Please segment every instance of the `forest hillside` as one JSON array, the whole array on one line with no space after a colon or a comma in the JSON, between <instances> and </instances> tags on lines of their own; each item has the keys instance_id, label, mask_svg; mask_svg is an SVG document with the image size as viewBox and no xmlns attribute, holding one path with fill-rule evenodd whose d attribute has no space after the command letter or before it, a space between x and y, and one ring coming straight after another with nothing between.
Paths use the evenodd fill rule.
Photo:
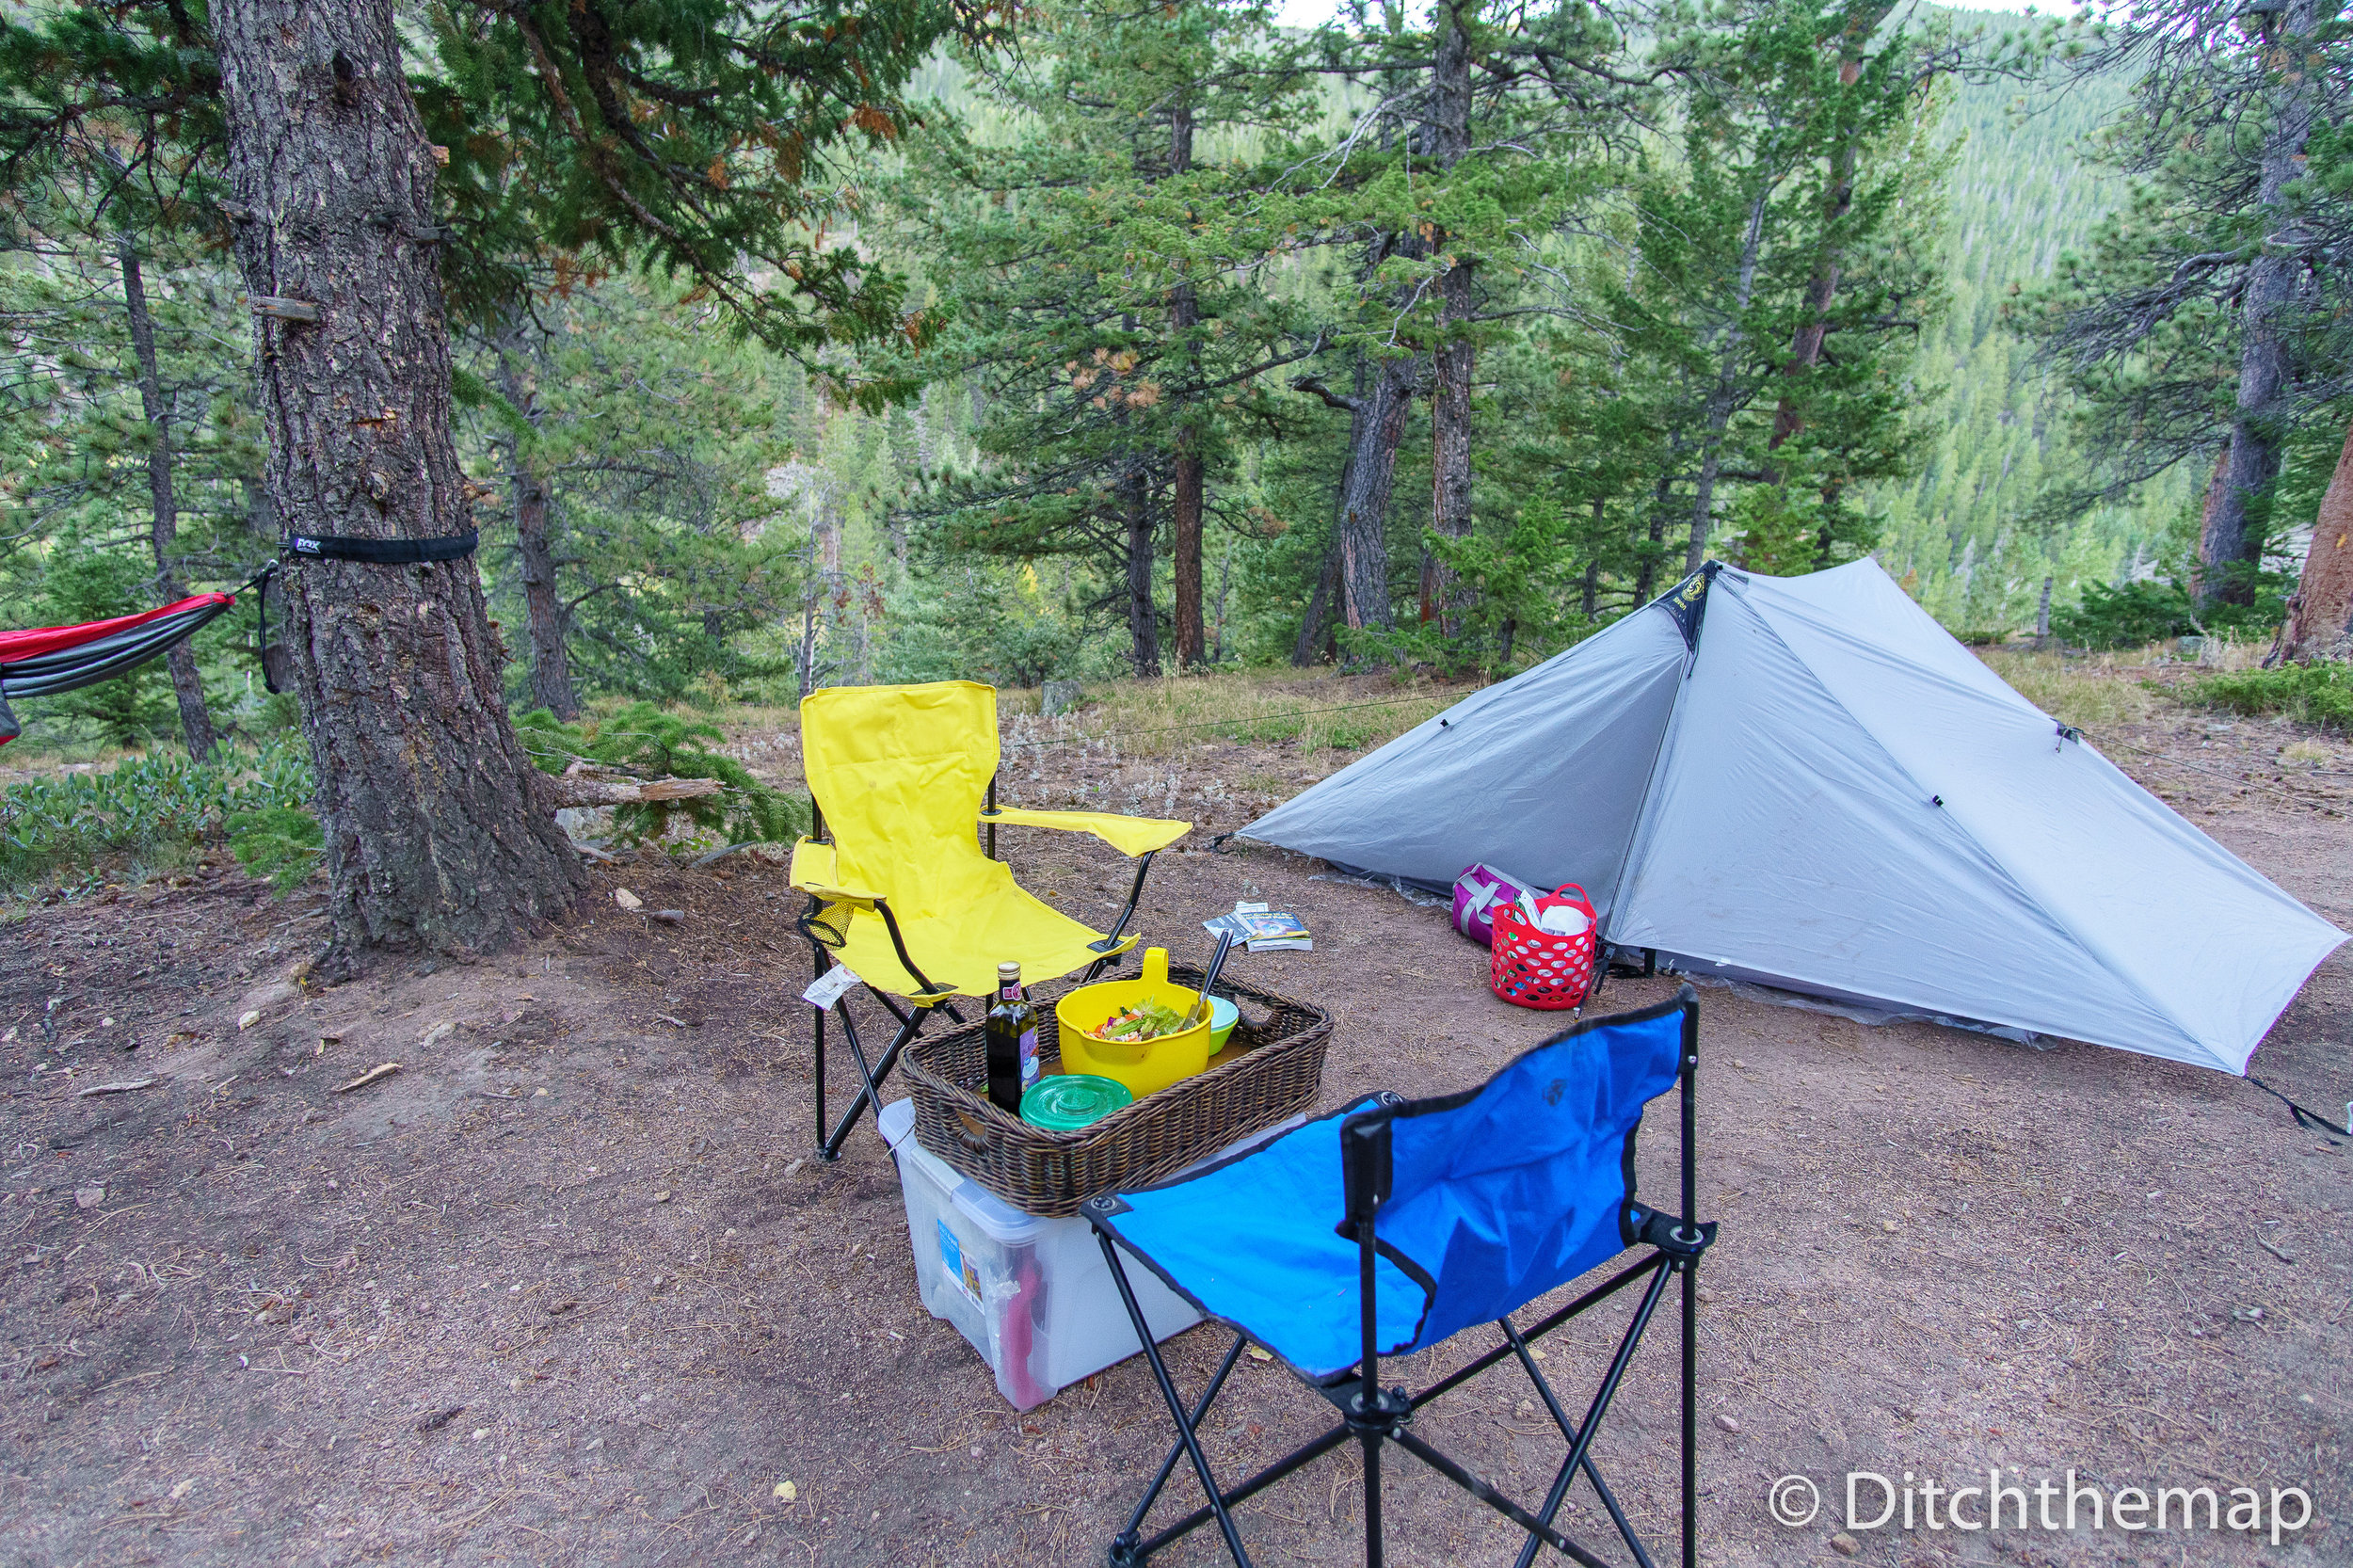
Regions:
<instances>
[{"instance_id":1,"label":"forest hillside","mask_svg":"<svg viewBox=\"0 0 2353 1568\"><path fill-rule=\"evenodd\" d=\"M2157 462L2120 456L2116 366L2158 363L2146 344L2092 369L2062 341L2099 260L2138 232L2117 216L2162 181L2122 152L2135 65L2084 66L2080 36L2025 14L1872 10L1875 32L1830 48L1815 13L1781 4L1641 37L1572 28L1527 56L1643 84L1561 112L1535 72L1431 84L1402 22L1285 30L1247 5L1046 16L1014 46L939 45L908 71L904 116L834 159L834 204L808 242L902 291L894 332L787 340L714 273L635 265L605 240L519 252L488 274L452 272L454 432L512 704L569 722L594 702L789 701L823 683L971 677L1001 682L1319 662L1494 677L1550 655L1713 559L1785 573L1872 554L1947 627L1977 641L2046 630L2090 641L2274 621L2335 452L2333 382L2298 403L2276 464L2281 510L2201 580L2200 495L2228 424L2227 389ZM251 580L277 549L248 304L215 225L148 216L70 158L23 181L0 279L9 373L0 387L0 622L83 622ZM261 737L294 725L296 707L259 678L256 615L243 609L198 636L193 658L72 695L19 700L26 751L143 745L217 708L225 733ZM499 192L484 137L453 133L452 218L472 222ZM1490 64L1525 46L1506 25L1447 10ZM409 62L428 110L457 66L444 43ZM784 287L791 261L743 277Z\"/></svg>"}]
</instances>

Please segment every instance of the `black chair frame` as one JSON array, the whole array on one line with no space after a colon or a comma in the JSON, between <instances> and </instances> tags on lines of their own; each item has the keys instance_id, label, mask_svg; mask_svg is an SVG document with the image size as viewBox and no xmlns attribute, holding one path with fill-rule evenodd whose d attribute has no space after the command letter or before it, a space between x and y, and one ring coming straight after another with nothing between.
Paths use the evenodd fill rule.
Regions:
<instances>
[{"instance_id":1,"label":"black chair frame","mask_svg":"<svg viewBox=\"0 0 2353 1568\"><path fill-rule=\"evenodd\" d=\"M1347 1118L1340 1132L1347 1222L1360 1244L1362 1356L1356 1368L1312 1386L1335 1406L1339 1420L1322 1434L1227 1489L1218 1483L1197 1438L1200 1426L1251 1340L1240 1331L1198 1400L1188 1411L1137 1302L1113 1233L1096 1221L1097 1239L1178 1435L1109 1552L1111 1568L1134 1568L1188 1533L1214 1520L1237 1568L1252 1568L1232 1512L1241 1502L1352 1439L1360 1446L1363 1465L1365 1562L1371 1568L1383 1564L1381 1453L1391 1442L1528 1532L1516 1568L1528 1568L1547 1544L1586 1568L1610 1568L1607 1561L1554 1524L1578 1475L1587 1479L1640 1568L1657 1568L1593 1460L1591 1446L1673 1278L1681 1278L1681 1564L1696 1568L1696 1296L1698 1264L1717 1236L1717 1223L1696 1221L1695 1099L1698 1044L1696 1005L1686 1003L1679 1070L1681 1216L1629 1202L1626 1224L1646 1255L1523 1330L1508 1316L1495 1323L1504 1342L1420 1391L1381 1387L1374 1299L1375 1216L1390 1192L1390 1096ZM1542 1505L1532 1510L1508 1496L1408 1430L1415 1416L1479 1373L1507 1359L1516 1360L1569 1447ZM1638 1284L1643 1286L1631 1318L1580 1420L1572 1418L1533 1358L1532 1348L1540 1338ZM1180 1460L1189 1461L1208 1499L1205 1505L1147 1538L1141 1531Z\"/></svg>"}]
</instances>

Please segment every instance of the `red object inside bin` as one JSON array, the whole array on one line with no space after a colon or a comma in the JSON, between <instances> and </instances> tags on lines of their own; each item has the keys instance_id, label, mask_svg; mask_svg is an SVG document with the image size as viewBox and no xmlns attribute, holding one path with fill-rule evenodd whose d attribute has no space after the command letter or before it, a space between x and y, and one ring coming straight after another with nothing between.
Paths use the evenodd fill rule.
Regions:
<instances>
[{"instance_id":1,"label":"red object inside bin","mask_svg":"<svg viewBox=\"0 0 2353 1568\"><path fill-rule=\"evenodd\" d=\"M1493 906L1494 935L1491 955L1491 988L1498 998L1513 1004L1539 1010L1568 1010L1580 1006L1589 997L1594 984L1598 915L1580 885L1566 884L1551 894L1540 894L1533 900L1539 918L1554 906L1577 909L1586 919L1582 933L1560 935L1540 930L1530 923L1519 904L1499 902Z\"/></svg>"}]
</instances>

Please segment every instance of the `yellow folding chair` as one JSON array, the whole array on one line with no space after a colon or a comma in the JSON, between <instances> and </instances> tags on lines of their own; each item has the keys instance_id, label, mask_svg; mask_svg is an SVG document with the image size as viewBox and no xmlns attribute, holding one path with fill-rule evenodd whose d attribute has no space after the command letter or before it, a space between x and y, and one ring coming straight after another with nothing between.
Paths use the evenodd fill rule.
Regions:
<instances>
[{"instance_id":1,"label":"yellow folding chair","mask_svg":"<svg viewBox=\"0 0 2353 1568\"><path fill-rule=\"evenodd\" d=\"M992 994L1000 962L1017 961L1025 983L1044 983L1084 969L1089 980L1137 943L1127 932L1154 855L1191 830L1190 823L1103 813L1004 809L995 800L1000 751L995 689L970 681L949 681L907 686L828 688L801 703L804 771L816 814L811 835L795 845L791 867L792 885L810 900L798 926L810 942L819 978L842 964L899 1022L899 1032L878 1062L871 1063L842 995L831 1001L862 1084L840 1124L827 1128L825 1107L826 1005L814 1018L813 1084L820 1156L832 1160L860 1112L880 1101L880 1086L936 1010L962 1022L952 1000ZM1091 833L1139 863L1127 904L1109 933L1099 933L1058 912L1022 889L996 856L996 828L1012 824Z\"/></svg>"}]
</instances>

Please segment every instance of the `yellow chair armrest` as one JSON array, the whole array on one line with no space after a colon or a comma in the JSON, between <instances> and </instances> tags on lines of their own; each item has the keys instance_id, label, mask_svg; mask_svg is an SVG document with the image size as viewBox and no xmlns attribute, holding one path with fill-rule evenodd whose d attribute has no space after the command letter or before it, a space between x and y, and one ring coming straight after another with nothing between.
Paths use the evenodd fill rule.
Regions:
<instances>
[{"instance_id":1,"label":"yellow chair armrest","mask_svg":"<svg viewBox=\"0 0 2353 1568\"><path fill-rule=\"evenodd\" d=\"M984 810L980 819L983 824L1016 824L1091 833L1130 858L1164 848L1192 830L1193 824L1166 819L1151 819L1107 813L1032 810L1001 808L993 812Z\"/></svg>"},{"instance_id":2,"label":"yellow chair armrest","mask_svg":"<svg viewBox=\"0 0 2353 1568\"><path fill-rule=\"evenodd\" d=\"M791 884L795 889L828 902L839 902L871 909L884 896L878 893L838 886L835 845L803 838L794 845L790 866Z\"/></svg>"}]
</instances>

